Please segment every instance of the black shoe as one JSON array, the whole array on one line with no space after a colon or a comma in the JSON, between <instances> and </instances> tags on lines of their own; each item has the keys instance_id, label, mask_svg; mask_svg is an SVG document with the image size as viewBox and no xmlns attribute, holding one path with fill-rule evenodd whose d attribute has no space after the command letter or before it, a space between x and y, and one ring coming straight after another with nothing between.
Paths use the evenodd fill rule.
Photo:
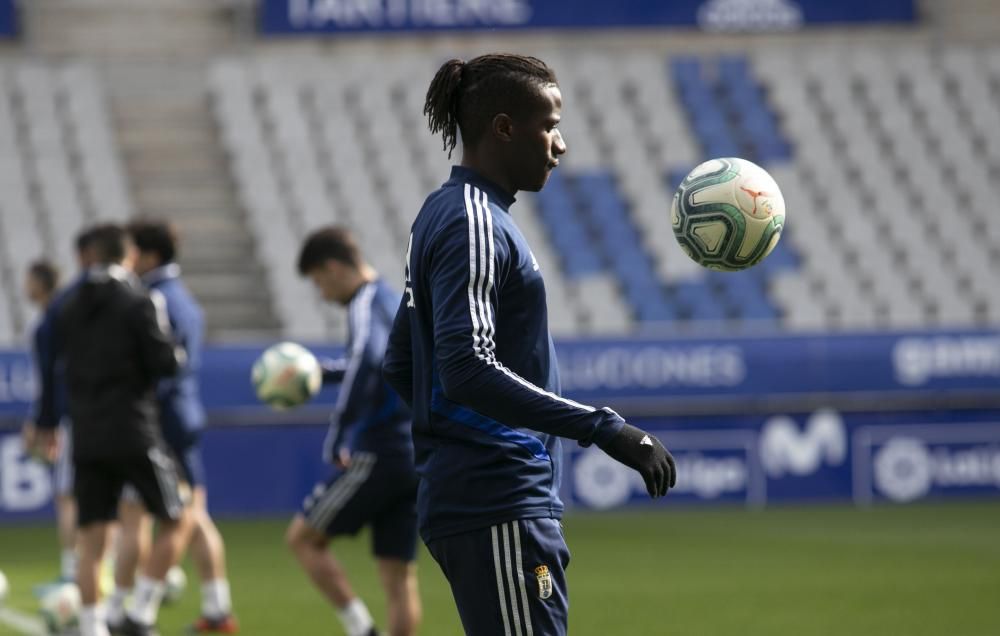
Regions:
<instances>
[{"instance_id":1,"label":"black shoe","mask_svg":"<svg viewBox=\"0 0 1000 636\"><path fill-rule=\"evenodd\" d=\"M121 625L118 633L124 636L160 636L155 626L146 625L133 621L130 617L126 617Z\"/></svg>"},{"instance_id":2,"label":"black shoe","mask_svg":"<svg viewBox=\"0 0 1000 636\"><path fill-rule=\"evenodd\" d=\"M125 633L123 632L124 626L124 620L119 622L113 622L109 620L107 623L107 628L109 632L112 636L120 636Z\"/></svg>"}]
</instances>

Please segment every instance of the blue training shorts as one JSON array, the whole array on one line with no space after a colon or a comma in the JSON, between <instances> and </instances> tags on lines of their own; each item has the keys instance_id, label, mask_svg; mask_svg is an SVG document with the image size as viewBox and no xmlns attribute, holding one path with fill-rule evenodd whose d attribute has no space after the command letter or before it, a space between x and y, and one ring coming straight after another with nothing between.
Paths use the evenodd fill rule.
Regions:
<instances>
[{"instance_id":1,"label":"blue training shorts","mask_svg":"<svg viewBox=\"0 0 1000 636\"><path fill-rule=\"evenodd\" d=\"M566 636L568 616L568 593L565 572L571 558L558 519L527 519L513 521L456 535L439 538L428 543L428 547L448 580L466 633L473 636Z\"/></svg>"},{"instance_id":2,"label":"blue training shorts","mask_svg":"<svg viewBox=\"0 0 1000 636\"><path fill-rule=\"evenodd\" d=\"M418 479L411 462L391 457L381 457L371 452L358 452L353 455L350 466L344 471L338 470L326 483L319 483L305 499L301 511L310 527L331 537L356 534L361 528L370 525L372 530L372 549L376 557L413 561L416 555L417 535L416 497Z\"/></svg>"}]
</instances>

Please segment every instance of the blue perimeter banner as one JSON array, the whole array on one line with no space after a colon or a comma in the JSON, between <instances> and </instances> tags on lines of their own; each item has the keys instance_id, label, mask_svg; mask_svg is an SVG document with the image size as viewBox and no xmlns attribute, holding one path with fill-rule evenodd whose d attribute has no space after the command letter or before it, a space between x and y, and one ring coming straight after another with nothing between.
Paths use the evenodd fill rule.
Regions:
<instances>
[{"instance_id":1,"label":"blue perimeter banner","mask_svg":"<svg viewBox=\"0 0 1000 636\"><path fill-rule=\"evenodd\" d=\"M14 0L0 0L0 37L14 37L17 33L17 13Z\"/></svg>"},{"instance_id":2,"label":"blue perimeter banner","mask_svg":"<svg viewBox=\"0 0 1000 636\"><path fill-rule=\"evenodd\" d=\"M641 478L594 447L585 449L568 443L562 493L568 505L598 510L614 509L624 506L652 508L679 504L730 503L754 508L774 503L851 501L861 506L887 502L908 503L930 498L1000 497L1000 411L938 411L843 413L827 407L812 412L741 417L659 418L633 420L635 424L655 434L670 449L678 464L678 487L663 501L650 501Z\"/></svg>"},{"instance_id":3,"label":"blue perimeter banner","mask_svg":"<svg viewBox=\"0 0 1000 636\"><path fill-rule=\"evenodd\" d=\"M753 508L793 502L854 502L859 505L970 497L1000 497L1000 411L938 411L895 413L843 413L823 407L814 412L765 415L633 420L660 438L672 451L678 463L678 486L665 498L651 502L638 475L597 450L565 442L562 496L569 508L603 510L631 507L653 510L679 505L726 504ZM210 507L220 516L291 516L315 484L331 474L320 458L325 426L265 425L210 428L203 439ZM24 456L17 431L0 432L0 523L52 519L52 470Z\"/></svg>"},{"instance_id":4,"label":"blue perimeter banner","mask_svg":"<svg viewBox=\"0 0 1000 636\"><path fill-rule=\"evenodd\" d=\"M260 27L265 34L283 35L313 33L370 32L418 32L444 30L520 29L543 28L696 27L710 31L788 31L811 25L846 23L911 22L917 20L914 0L703 0L621 0L615 3L604 0L261 0L259 9Z\"/></svg>"},{"instance_id":5,"label":"blue perimeter banner","mask_svg":"<svg viewBox=\"0 0 1000 636\"><path fill-rule=\"evenodd\" d=\"M702 339L621 339L562 341L556 344L564 394L581 402L613 406L629 417L671 414L713 414L811 410L821 404L845 410L910 410L946 407L1000 408L1000 333L993 331L957 331L949 332L848 335L741 337ZM324 389L310 405L281 415L262 406L256 399L249 381L251 365L267 343L255 346L213 347L205 351L202 373L202 393L212 424L316 423L324 421L336 397L335 389ZM0 351L0 427L16 425L27 415L35 388L30 360L24 351ZM321 346L311 348L318 356L339 356L340 348Z\"/></svg>"}]
</instances>

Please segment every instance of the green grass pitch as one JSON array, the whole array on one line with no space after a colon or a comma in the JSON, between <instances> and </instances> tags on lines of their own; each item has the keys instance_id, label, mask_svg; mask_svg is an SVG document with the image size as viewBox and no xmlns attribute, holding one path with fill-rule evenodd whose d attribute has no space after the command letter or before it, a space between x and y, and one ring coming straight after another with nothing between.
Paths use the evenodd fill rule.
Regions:
<instances>
[{"instance_id":1,"label":"green grass pitch","mask_svg":"<svg viewBox=\"0 0 1000 636\"><path fill-rule=\"evenodd\" d=\"M799 507L750 512L740 509L690 509L621 514L572 514L565 519L565 531L573 557L569 572L571 604L570 634L577 636L673 635L808 636L813 635L1000 636L1000 502L968 502L859 510L848 507ZM283 544L284 521L230 521L219 524L228 544L233 597L247 636L315 636L341 633L334 614L311 588ZM32 612L31 585L52 577L57 567L54 531L48 527L9 526L0 528L0 567L12 583L11 607ZM462 634L449 592L436 564L422 551L420 559L425 618L421 633L430 636ZM365 537L333 544L376 617L385 615ZM178 634L197 612L200 594L188 564L189 586L181 604L161 610L160 625L164 635Z\"/></svg>"}]
</instances>

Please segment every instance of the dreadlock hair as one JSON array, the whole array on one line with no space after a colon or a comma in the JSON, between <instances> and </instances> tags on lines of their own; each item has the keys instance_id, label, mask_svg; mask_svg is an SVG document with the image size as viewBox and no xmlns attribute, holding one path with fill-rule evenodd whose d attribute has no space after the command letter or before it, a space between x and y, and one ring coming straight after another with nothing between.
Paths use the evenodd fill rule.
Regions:
<instances>
[{"instance_id":1,"label":"dreadlock hair","mask_svg":"<svg viewBox=\"0 0 1000 636\"><path fill-rule=\"evenodd\" d=\"M442 135L444 149L448 150L450 157L456 145L459 131L465 143L475 144L485 132L495 115L502 112L515 117L522 116L541 101L537 90L543 86L557 84L556 74L542 61L534 57L511 54L486 54L467 61L452 59L444 63L433 78L427 93L423 112L428 118L430 132Z\"/></svg>"}]
</instances>

